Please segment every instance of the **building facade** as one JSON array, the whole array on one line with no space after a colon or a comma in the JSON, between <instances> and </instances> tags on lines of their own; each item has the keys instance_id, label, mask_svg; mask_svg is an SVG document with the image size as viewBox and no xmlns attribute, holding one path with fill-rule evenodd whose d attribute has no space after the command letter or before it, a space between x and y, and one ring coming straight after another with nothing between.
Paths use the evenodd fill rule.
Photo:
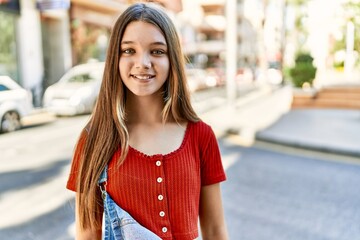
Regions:
<instances>
[{"instance_id":1,"label":"building facade","mask_svg":"<svg viewBox=\"0 0 360 240\"><path fill-rule=\"evenodd\" d=\"M45 87L59 77L67 69L72 66L71 59L71 55L70 40L68 36L68 19L67 10L70 5L70 0L57 1L33 0L7 0L0 3L1 18L10 25L1 27L6 29L8 33L7 38L3 35L0 40L6 42L6 47L10 46L6 59L1 59L0 66L0 75L8 75L25 88L31 91L33 95L33 103L35 107L41 106L41 101L42 93Z\"/></svg>"}]
</instances>

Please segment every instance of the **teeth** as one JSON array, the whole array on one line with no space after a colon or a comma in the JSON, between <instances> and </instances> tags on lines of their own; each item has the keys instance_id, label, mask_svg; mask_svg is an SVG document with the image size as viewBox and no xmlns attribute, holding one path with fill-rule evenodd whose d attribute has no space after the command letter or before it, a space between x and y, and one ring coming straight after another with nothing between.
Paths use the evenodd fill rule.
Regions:
<instances>
[{"instance_id":1,"label":"teeth","mask_svg":"<svg viewBox=\"0 0 360 240\"><path fill-rule=\"evenodd\" d=\"M134 77L135 77L142 80L146 80L152 78L152 76L151 75L143 76L138 76L134 75Z\"/></svg>"}]
</instances>

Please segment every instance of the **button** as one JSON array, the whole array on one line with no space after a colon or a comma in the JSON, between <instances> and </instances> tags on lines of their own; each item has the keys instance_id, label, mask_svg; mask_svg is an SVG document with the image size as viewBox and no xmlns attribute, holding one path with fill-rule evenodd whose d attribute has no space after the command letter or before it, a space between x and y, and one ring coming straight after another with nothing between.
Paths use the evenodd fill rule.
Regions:
<instances>
[{"instance_id":1,"label":"button","mask_svg":"<svg viewBox=\"0 0 360 240\"><path fill-rule=\"evenodd\" d=\"M159 214L162 218L163 217L165 216L165 212L164 211L160 211Z\"/></svg>"},{"instance_id":2,"label":"button","mask_svg":"<svg viewBox=\"0 0 360 240\"><path fill-rule=\"evenodd\" d=\"M163 195L158 195L158 200L161 200L159 201L163 200Z\"/></svg>"},{"instance_id":3,"label":"button","mask_svg":"<svg viewBox=\"0 0 360 240\"><path fill-rule=\"evenodd\" d=\"M167 228L165 227L163 227L162 230L163 233L166 233L167 232Z\"/></svg>"},{"instance_id":4,"label":"button","mask_svg":"<svg viewBox=\"0 0 360 240\"><path fill-rule=\"evenodd\" d=\"M161 161L156 161L156 166L161 166Z\"/></svg>"},{"instance_id":5,"label":"button","mask_svg":"<svg viewBox=\"0 0 360 240\"><path fill-rule=\"evenodd\" d=\"M160 177L158 177L157 180L158 183L160 183L164 180Z\"/></svg>"}]
</instances>

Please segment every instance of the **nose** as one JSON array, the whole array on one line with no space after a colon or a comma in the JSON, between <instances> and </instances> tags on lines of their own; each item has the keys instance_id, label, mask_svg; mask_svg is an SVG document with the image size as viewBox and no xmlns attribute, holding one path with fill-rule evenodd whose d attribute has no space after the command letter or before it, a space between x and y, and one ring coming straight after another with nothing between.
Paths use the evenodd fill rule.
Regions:
<instances>
[{"instance_id":1,"label":"nose","mask_svg":"<svg viewBox=\"0 0 360 240\"><path fill-rule=\"evenodd\" d=\"M144 54L139 55L139 56L136 62L136 68L141 68L150 69L152 64L151 63L151 59L149 55L149 54L144 53Z\"/></svg>"}]
</instances>

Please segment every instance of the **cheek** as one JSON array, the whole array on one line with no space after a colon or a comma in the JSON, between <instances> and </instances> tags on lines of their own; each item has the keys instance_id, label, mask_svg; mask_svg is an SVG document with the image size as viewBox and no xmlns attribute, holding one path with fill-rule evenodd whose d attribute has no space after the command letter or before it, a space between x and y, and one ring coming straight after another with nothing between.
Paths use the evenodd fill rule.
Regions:
<instances>
[{"instance_id":1,"label":"cheek","mask_svg":"<svg viewBox=\"0 0 360 240\"><path fill-rule=\"evenodd\" d=\"M129 74L129 70L130 70L129 64L126 60L122 59L120 59L119 64L119 68L120 76L123 77L127 76Z\"/></svg>"},{"instance_id":2,"label":"cheek","mask_svg":"<svg viewBox=\"0 0 360 240\"><path fill-rule=\"evenodd\" d=\"M169 60L165 60L163 64L164 74L165 72L166 76L168 76L170 71L170 64Z\"/></svg>"}]
</instances>

